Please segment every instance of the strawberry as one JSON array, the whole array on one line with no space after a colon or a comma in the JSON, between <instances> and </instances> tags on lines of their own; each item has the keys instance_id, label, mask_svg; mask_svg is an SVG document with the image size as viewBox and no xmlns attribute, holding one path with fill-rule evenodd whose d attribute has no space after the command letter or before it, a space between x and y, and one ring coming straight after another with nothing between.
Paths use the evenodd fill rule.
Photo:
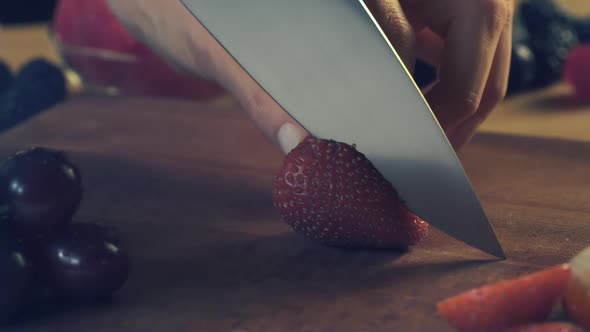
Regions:
<instances>
[{"instance_id":1,"label":"strawberry","mask_svg":"<svg viewBox=\"0 0 590 332\"><path fill-rule=\"evenodd\" d=\"M454 328L459 331L496 331L539 322L547 318L553 309L554 305L558 303L571 276L571 269L569 265L566 264L552 267L516 278L502 281L467 291L442 301L437 304L438 313Z\"/></svg>"},{"instance_id":2,"label":"strawberry","mask_svg":"<svg viewBox=\"0 0 590 332\"><path fill-rule=\"evenodd\" d=\"M106 0L60 0L55 11L53 23L53 32L62 41L72 45L105 49L120 52L126 52L132 50L138 43L138 42L111 11Z\"/></svg>"},{"instance_id":3,"label":"strawberry","mask_svg":"<svg viewBox=\"0 0 590 332\"><path fill-rule=\"evenodd\" d=\"M565 65L564 74L565 80L572 86L577 97L583 100L590 101L590 44L584 44L576 47L570 51Z\"/></svg>"},{"instance_id":4,"label":"strawberry","mask_svg":"<svg viewBox=\"0 0 590 332\"><path fill-rule=\"evenodd\" d=\"M573 324L565 322L549 322L545 323L537 323L525 325L509 329L503 332L585 332L582 328Z\"/></svg>"},{"instance_id":5,"label":"strawberry","mask_svg":"<svg viewBox=\"0 0 590 332\"><path fill-rule=\"evenodd\" d=\"M63 59L88 83L104 87L115 87L123 93L130 95L145 95L202 100L208 100L222 95L226 92L221 86L214 82L178 72L150 48L130 33L123 24L111 11L106 0L61 0L56 8L53 26L53 31L58 40L65 44L62 50Z\"/></svg>"},{"instance_id":6,"label":"strawberry","mask_svg":"<svg viewBox=\"0 0 590 332\"><path fill-rule=\"evenodd\" d=\"M571 318L586 329L590 329L590 246L575 256L570 262L572 269L572 278L565 292L564 299L564 308Z\"/></svg>"},{"instance_id":7,"label":"strawberry","mask_svg":"<svg viewBox=\"0 0 590 332\"><path fill-rule=\"evenodd\" d=\"M366 157L353 146L332 140L324 140L308 136L287 155L274 180L272 194L273 202L281 218L297 232L309 238L331 246L353 248L363 248L400 249L420 243L428 233L429 225L407 208L391 183L387 181Z\"/></svg>"}]
</instances>

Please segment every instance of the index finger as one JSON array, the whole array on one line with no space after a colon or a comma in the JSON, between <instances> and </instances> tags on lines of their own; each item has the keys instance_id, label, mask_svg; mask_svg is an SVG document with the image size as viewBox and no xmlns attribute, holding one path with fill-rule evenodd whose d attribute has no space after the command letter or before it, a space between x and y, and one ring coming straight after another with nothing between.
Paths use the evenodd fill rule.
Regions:
<instances>
[{"instance_id":1,"label":"index finger","mask_svg":"<svg viewBox=\"0 0 590 332\"><path fill-rule=\"evenodd\" d=\"M440 26L449 26L443 37L445 42L439 74L439 82L427 93L426 97L436 113L439 121L445 130L452 130L464 120L476 112L479 106L492 64L496 48L508 14L505 2L501 0L494 0L462 1L451 0L442 2L455 6L447 11L462 15L448 16L449 20L448 24L440 24Z\"/></svg>"}]
</instances>

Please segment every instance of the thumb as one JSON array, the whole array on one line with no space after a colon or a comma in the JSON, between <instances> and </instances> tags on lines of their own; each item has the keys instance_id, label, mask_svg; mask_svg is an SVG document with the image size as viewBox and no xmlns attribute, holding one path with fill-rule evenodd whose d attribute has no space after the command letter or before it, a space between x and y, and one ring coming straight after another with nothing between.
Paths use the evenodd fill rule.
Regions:
<instances>
[{"instance_id":1,"label":"thumb","mask_svg":"<svg viewBox=\"0 0 590 332\"><path fill-rule=\"evenodd\" d=\"M236 97L242 108L248 115L255 125L267 138L272 143L279 148L286 155L303 140L309 133L300 125L263 89L259 85L217 42L211 44L211 49L216 55L213 66L215 75L218 81L229 91Z\"/></svg>"},{"instance_id":2,"label":"thumb","mask_svg":"<svg viewBox=\"0 0 590 332\"><path fill-rule=\"evenodd\" d=\"M173 65L194 74L205 76L215 80L238 99L242 107L260 130L264 133L269 140L286 154L307 136L307 132L294 120L249 76L201 24L180 2L172 2L174 6L168 1L152 0L106 0L111 9L137 37L149 45Z\"/></svg>"},{"instance_id":3,"label":"thumb","mask_svg":"<svg viewBox=\"0 0 590 332\"><path fill-rule=\"evenodd\" d=\"M226 66L225 74L233 75L231 82L238 82L240 88L231 89L241 96L242 104L255 123L267 136L270 140L278 145L284 153L287 153L302 141L309 134L293 119L252 79L240 68L235 67L228 71ZM366 0L365 3L375 18L383 28L384 32L394 45L400 57L409 71L413 73L415 57L415 33L406 17L398 0Z\"/></svg>"},{"instance_id":4,"label":"thumb","mask_svg":"<svg viewBox=\"0 0 590 332\"><path fill-rule=\"evenodd\" d=\"M241 104L254 123L266 136L271 142L281 149L284 154L288 153L300 143L309 133L300 125L272 98L261 88L254 82L252 82L252 87L247 95L241 99Z\"/></svg>"}]
</instances>

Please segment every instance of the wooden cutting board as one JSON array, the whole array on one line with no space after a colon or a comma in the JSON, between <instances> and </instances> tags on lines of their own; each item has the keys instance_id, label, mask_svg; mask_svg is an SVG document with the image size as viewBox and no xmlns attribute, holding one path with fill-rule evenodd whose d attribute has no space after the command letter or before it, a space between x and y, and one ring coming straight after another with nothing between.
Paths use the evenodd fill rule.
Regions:
<instances>
[{"instance_id":1,"label":"wooden cutting board","mask_svg":"<svg viewBox=\"0 0 590 332\"><path fill-rule=\"evenodd\" d=\"M481 135L460 155L510 259L497 261L435 231L427 241L407 252L346 251L320 246L296 235L279 219L271 204L270 185L282 157L252 126L233 104L211 106L181 101L78 97L1 136L0 149L3 155L26 146L41 145L64 149L81 166L85 188L84 201L76 219L101 221L121 228L135 264L128 284L108 303L70 307L55 301L41 304L3 331L110 331L176 331L445 331L450 329L435 313L435 302L468 288L564 262L590 243L590 144L492 135Z\"/></svg>"}]
</instances>

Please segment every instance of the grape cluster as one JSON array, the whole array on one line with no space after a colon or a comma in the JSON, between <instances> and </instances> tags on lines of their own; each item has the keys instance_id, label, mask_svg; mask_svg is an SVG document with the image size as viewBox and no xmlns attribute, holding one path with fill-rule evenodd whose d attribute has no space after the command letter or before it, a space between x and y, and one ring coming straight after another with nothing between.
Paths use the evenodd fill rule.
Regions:
<instances>
[{"instance_id":1,"label":"grape cluster","mask_svg":"<svg viewBox=\"0 0 590 332\"><path fill-rule=\"evenodd\" d=\"M8 66L4 63L0 61L0 129L7 129L19 124L28 119L53 106L63 101L67 95L67 87L65 75L59 67L48 61L42 58L35 58L24 64L14 75Z\"/></svg>"},{"instance_id":2,"label":"grape cluster","mask_svg":"<svg viewBox=\"0 0 590 332\"><path fill-rule=\"evenodd\" d=\"M0 300L0 321L8 320L21 311L35 299L34 292L41 283L52 288L55 294L73 299L96 299L110 296L124 285L130 273L130 259L115 229L94 223L72 221L81 203L83 191L80 169L63 152L43 147L35 147L13 153L0 164L0 196L1 200L0 219Z\"/></svg>"}]
</instances>

